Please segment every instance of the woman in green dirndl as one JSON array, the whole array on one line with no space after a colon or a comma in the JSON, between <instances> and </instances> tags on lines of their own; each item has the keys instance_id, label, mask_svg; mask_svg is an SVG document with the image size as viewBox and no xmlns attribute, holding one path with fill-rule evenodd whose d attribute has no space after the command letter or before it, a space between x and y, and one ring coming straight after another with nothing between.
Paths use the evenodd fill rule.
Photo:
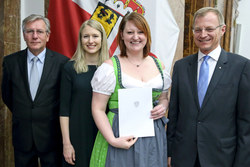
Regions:
<instances>
[{"instance_id":1,"label":"woman in green dirndl","mask_svg":"<svg viewBox=\"0 0 250 167\"><path fill-rule=\"evenodd\" d=\"M121 22L119 28L117 40L121 53L104 62L96 71L91 82L93 90L92 107L92 112L94 120L99 130L94 146L91 157L90 166L93 167L167 167L167 143L165 127L167 120L165 116L168 105L168 90L171 84L171 80L169 74L164 70L165 68L158 58L150 56L151 38L150 29L143 15L133 12L124 16ZM151 117L154 121L155 136L149 137L140 137L138 138L133 136L119 137L118 116L119 112L118 107L118 89L135 88L143 88L148 87L152 88L152 103L154 106L151 112ZM105 112L108 104L109 110L108 114Z\"/></svg>"}]
</instances>

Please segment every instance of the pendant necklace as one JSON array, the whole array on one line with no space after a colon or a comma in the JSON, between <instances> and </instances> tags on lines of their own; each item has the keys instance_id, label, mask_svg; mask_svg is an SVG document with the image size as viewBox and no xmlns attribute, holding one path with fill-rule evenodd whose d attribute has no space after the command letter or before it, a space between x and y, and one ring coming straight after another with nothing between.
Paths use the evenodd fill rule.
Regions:
<instances>
[{"instance_id":1,"label":"pendant necklace","mask_svg":"<svg viewBox=\"0 0 250 167\"><path fill-rule=\"evenodd\" d=\"M142 65L144 61L144 58L140 64L135 64L131 62L128 58L127 56L127 59L129 62L130 63L138 68L141 66L139 65Z\"/></svg>"}]
</instances>

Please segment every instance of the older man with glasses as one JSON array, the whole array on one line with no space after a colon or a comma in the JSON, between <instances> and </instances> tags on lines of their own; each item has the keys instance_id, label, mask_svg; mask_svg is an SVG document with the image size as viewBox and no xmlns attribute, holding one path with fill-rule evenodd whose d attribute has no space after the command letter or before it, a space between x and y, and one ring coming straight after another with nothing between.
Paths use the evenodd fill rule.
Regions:
<instances>
[{"instance_id":1,"label":"older man with glasses","mask_svg":"<svg viewBox=\"0 0 250 167\"><path fill-rule=\"evenodd\" d=\"M169 121L167 129L168 137L168 167L246 167L250 166L250 102L250 61L243 57L223 50L220 45L220 41L226 30L223 16L218 9L210 7L200 8L194 15L193 24L193 32L194 40L199 49L198 53L191 55L176 62L174 67L172 79L172 86L169 111Z\"/></svg>"},{"instance_id":2,"label":"older man with glasses","mask_svg":"<svg viewBox=\"0 0 250 167\"><path fill-rule=\"evenodd\" d=\"M33 14L24 19L22 26L24 39L27 45L26 49L4 57L3 64L2 95L3 100L12 113L12 133L15 161L15 167L37 167L40 158L41 167L57 167L61 166L62 152L62 145L59 122L59 103L60 75L63 64L67 62L68 58L60 54L46 48L46 44L49 40L50 34L50 24L48 19L42 16Z\"/></svg>"}]
</instances>

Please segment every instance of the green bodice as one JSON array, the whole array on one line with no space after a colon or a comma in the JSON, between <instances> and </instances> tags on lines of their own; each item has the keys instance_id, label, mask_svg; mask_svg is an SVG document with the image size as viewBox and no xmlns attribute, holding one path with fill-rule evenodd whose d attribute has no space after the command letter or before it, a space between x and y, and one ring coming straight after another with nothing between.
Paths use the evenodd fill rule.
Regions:
<instances>
[{"instance_id":1,"label":"green bodice","mask_svg":"<svg viewBox=\"0 0 250 167\"><path fill-rule=\"evenodd\" d=\"M125 89L125 88L122 83L122 76L120 62L117 56L116 55L111 58L111 59L113 62L114 71L116 78L116 86L114 92L111 96L109 100L109 108L112 109L118 108L118 89ZM158 58L152 57L157 66L158 70L159 69L163 82L162 88L160 89L153 88L152 91L152 98L153 106L157 105L158 101L158 99L160 95L163 90L164 86L164 79L162 67L160 62Z\"/></svg>"}]
</instances>

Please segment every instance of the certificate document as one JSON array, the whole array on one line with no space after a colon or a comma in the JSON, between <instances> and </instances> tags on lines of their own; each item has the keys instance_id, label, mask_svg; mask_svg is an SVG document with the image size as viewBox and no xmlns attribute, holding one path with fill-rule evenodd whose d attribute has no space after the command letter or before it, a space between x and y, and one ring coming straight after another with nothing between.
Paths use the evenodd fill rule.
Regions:
<instances>
[{"instance_id":1,"label":"certificate document","mask_svg":"<svg viewBox=\"0 0 250 167\"><path fill-rule=\"evenodd\" d=\"M154 124L153 119L150 118L151 114L150 112L152 109L152 88L131 88L127 89L119 89L118 91L119 113L119 133L120 137L127 136L144 137L153 136L155 135L154 128Z\"/></svg>"}]
</instances>

